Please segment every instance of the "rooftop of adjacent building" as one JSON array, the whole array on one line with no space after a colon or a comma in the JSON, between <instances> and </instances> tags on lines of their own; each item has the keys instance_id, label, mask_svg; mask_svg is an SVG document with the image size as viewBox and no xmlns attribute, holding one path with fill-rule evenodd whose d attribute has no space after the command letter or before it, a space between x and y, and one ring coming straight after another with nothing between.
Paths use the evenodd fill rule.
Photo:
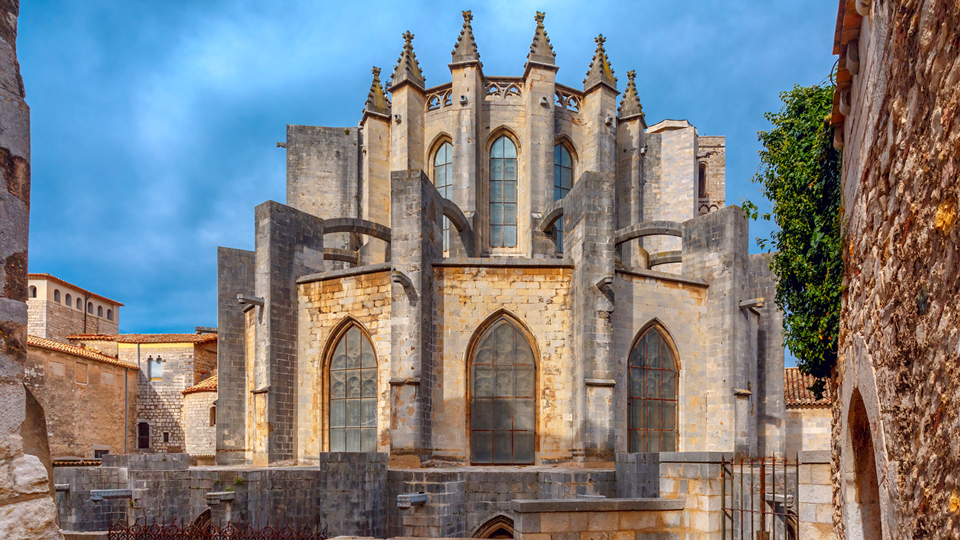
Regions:
<instances>
[{"instance_id":1,"label":"rooftop of adjacent building","mask_svg":"<svg viewBox=\"0 0 960 540\"><path fill-rule=\"evenodd\" d=\"M68 336L68 339L80 341L93 341L127 343L139 343L143 344L154 343L188 343L196 345L200 344L211 343L217 341L217 333L169 333L167 334L76 334Z\"/></svg>"},{"instance_id":2,"label":"rooftop of adjacent building","mask_svg":"<svg viewBox=\"0 0 960 540\"><path fill-rule=\"evenodd\" d=\"M124 304L112 299L85 289L67 281L48 273L30 273L28 276L28 280L43 280L53 282L63 286L72 288L92 298L96 298L116 306L123 306Z\"/></svg>"},{"instance_id":3,"label":"rooftop of adjacent building","mask_svg":"<svg viewBox=\"0 0 960 540\"><path fill-rule=\"evenodd\" d=\"M182 392L184 395L199 392L217 392L217 372L215 369L210 376L199 383L193 386L187 388Z\"/></svg>"},{"instance_id":4,"label":"rooftop of adjacent building","mask_svg":"<svg viewBox=\"0 0 960 540\"><path fill-rule=\"evenodd\" d=\"M35 347L68 354L87 359L119 366L130 369L139 369L136 365L122 361L117 358L105 355L79 346L67 344L52 340L32 335L28 335L28 339L27 343L29 347Z\"/></svg>"},{"instance_id":5,"label":"rooftop of adjacent building","mask_svg":"<svg viewBox=\"0 0 960 540\"><path fill-rule=\"evenodd\" d=\"M817 399L814 393L810 388L816 380L813 376L802 373L799 368L786 368L784 371L784 390L785 404L787 408L817 406L828 406L831 404L830 395L831 391L830 382L828 381L823 397L821 399Z\"/></svg>"}]
</instances>

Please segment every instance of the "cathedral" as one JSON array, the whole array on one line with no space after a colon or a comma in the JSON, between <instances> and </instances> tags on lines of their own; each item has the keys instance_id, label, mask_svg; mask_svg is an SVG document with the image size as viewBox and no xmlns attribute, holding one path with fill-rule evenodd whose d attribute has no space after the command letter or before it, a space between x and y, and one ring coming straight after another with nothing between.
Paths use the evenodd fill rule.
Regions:
<instances>
[{"instance_id":1,"label":"cathedral","mask_svg":"<svg viewBox=\"0 0 960 540\"><path fill-rule=\"evenodd\" d=\"M701 135L687 120L663 120L648 126L632 70L622 91L600 37L581 89L559 84L554 53L540 12L523 69L508 77L484 73L468 11L452 53L447 81L429 87L414 52L414 36L407 31L397 65L385 80L376 66L358 127L286 126L286 204L269 201L255 208L255 250L218 249L218 364L216 461L222 465L316 464L328 453L386 453L391 470L484 466L612 467L620 453L718 452L773 456L785 453L784 359L781 314L774 303L775 283L767 255L749 255L748 217L724 200L725 138Z\"/></svg>"}]
</instances>

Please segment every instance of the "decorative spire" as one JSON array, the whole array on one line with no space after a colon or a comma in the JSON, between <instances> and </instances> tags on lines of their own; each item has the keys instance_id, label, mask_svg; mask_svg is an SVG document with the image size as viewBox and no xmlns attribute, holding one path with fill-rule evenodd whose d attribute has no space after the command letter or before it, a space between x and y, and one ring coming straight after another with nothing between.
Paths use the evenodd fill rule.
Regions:
<instances>
[{"instance_id":1,"label":"decorative spire","mask_svg":"<svg viewBox=\"0 0 960 540\"><path fill-rule=\"evenodd\" d=\"M472 62L479 62L479 55L472 30L471 22L473 18L470 10L462 12L464 21L463 26L452 54L452 63L456 64Z\"/></svg>"},{"instance_id":2,"label":"decorative spire","mask_svg":"<svg viewBox=\"0 0 960 540\"><path fill-rule=\"evenodd\" d=\"M404 82L409 82L422 90L425 85L425 80L413 50L412 42L414 35L407 30L403 35L405 42L403 49L397 64L394 69L391 88L395 87Z\"/></svg>"},{"instance_id":3,"label":"decorative spire","mask_svg":"<svg viewBox=\"0 0 960 540\"><path fill-rule=\"evenodd\" d=\"M527 63L536 63L550 65L554 65L556 56L545 30L543 22L545 17L545 12L536 12L535 18L537 25L533 39L527 59Z\"/></svg>"},{"instance_id":4,"label":"decorative spire","mask_svg":"<svg viewBox=\"0 0 960 540\"><path fill-rule=\"evenodd\" d=\"M625 119L639 116L642 120L644 115L635 83L636 72L631 70L627 72L628 81L626 89L621 101L619 109L619 119Z\"/></svg>"},{"instance_id":5,"label":"decorative spire","mask_svg":"<svg viewBox=\"0 0 960 540\"><path fill-rule=\"evenodd\" d=\"M364 109L364 113L371 113L380 115L389 116L390 112L391 104L385 94L379 76L381 72L380 68L374 66L372 69L373 78Z\"/></svg>"},{"instance_id":6,"label":"decorative spire","mask_svg":"<svg viewBox=\"0 0 960 540\"><path fill-rule=\"evenodd\" d=\"M606 85L611 89L616 91L617 80L610 65L604 46L605 39L602 34L595 38L597 45L596 50L585 80L584 81L584 92L588 91L600 84Z\"/></svg>"}]
</instances>

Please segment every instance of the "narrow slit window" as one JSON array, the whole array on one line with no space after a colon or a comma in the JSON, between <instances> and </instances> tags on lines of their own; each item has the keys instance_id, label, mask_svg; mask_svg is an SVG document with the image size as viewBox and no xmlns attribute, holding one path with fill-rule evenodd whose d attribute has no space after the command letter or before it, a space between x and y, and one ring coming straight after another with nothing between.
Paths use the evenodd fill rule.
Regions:
<instances>
[{"instance_id":1,"label":"narrow slit window","mask_svg":"<svg viewBox=\"0 0 960 540\"><path fill-rule=\"evenodd\" d=\"M562 143L555 146L554 159L554 201L559 201L565 197L572 187L573 169L573 164L570 152ZM563 253L563 222L561 217L554 225L556 243L558 252Z\"/></svg>"},{"instance_id":2,"label":"narrow slit window","mask_svg":"<svg viewBox=\"0 0 960 540\"><path fill-rule=\"evenodd\" d=\"M503 247L516 247L517 243L518 183L518 165L516 145L506 136L502 136L493 143L490 154L489 189L489 245L494 248Z\"/></svg>"},{"instance_id":3,"label":"narrow slit window","mask_svg":"<svg viewBox=\"0 0 960 540\"><path fill-rule=\"evenodd\" d=\"M447 199L451 199L453 191L453 187L452 178L453 174L452 165L452 143L446 142L440 146L435 155L434 162L434 183L441 197ZM445 255L449 252L450 238L450 223L448 218L444 217L442 225L443 237L443 250Z\"/></svg>"}]
</instances>

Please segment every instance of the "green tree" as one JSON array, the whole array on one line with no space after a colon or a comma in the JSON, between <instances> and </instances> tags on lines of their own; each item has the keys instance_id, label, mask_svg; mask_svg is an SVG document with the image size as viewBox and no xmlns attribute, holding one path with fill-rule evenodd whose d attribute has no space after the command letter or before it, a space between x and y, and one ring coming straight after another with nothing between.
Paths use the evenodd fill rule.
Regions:
<instances>
[{"instance_id":1,"label":"green tree","mask_svg":"<svg viewBox=\"0 0 960 540\"><path fill-rule=\"evenodd\" d=\"M753 181L760 184L762 194L772 202L772 212L762 214L751 201L744 201L743 208L752 219L774 220L776 227L768 239L757 238L761 248L776 250L771 266L778 277L776 303L784 313L785 344L797 358L801 371L818 377L813 389L820 397L837 357L843 269L841 229L841 154L832 146L832 131L829 121L835 88L831 83L806 87L796 86L791 90L780 94L784 107L778 112L768 112L763 116L772 123L772 129L757 134L764 147L760 152L761 164Z\"/></svg>"}]
</instances>

